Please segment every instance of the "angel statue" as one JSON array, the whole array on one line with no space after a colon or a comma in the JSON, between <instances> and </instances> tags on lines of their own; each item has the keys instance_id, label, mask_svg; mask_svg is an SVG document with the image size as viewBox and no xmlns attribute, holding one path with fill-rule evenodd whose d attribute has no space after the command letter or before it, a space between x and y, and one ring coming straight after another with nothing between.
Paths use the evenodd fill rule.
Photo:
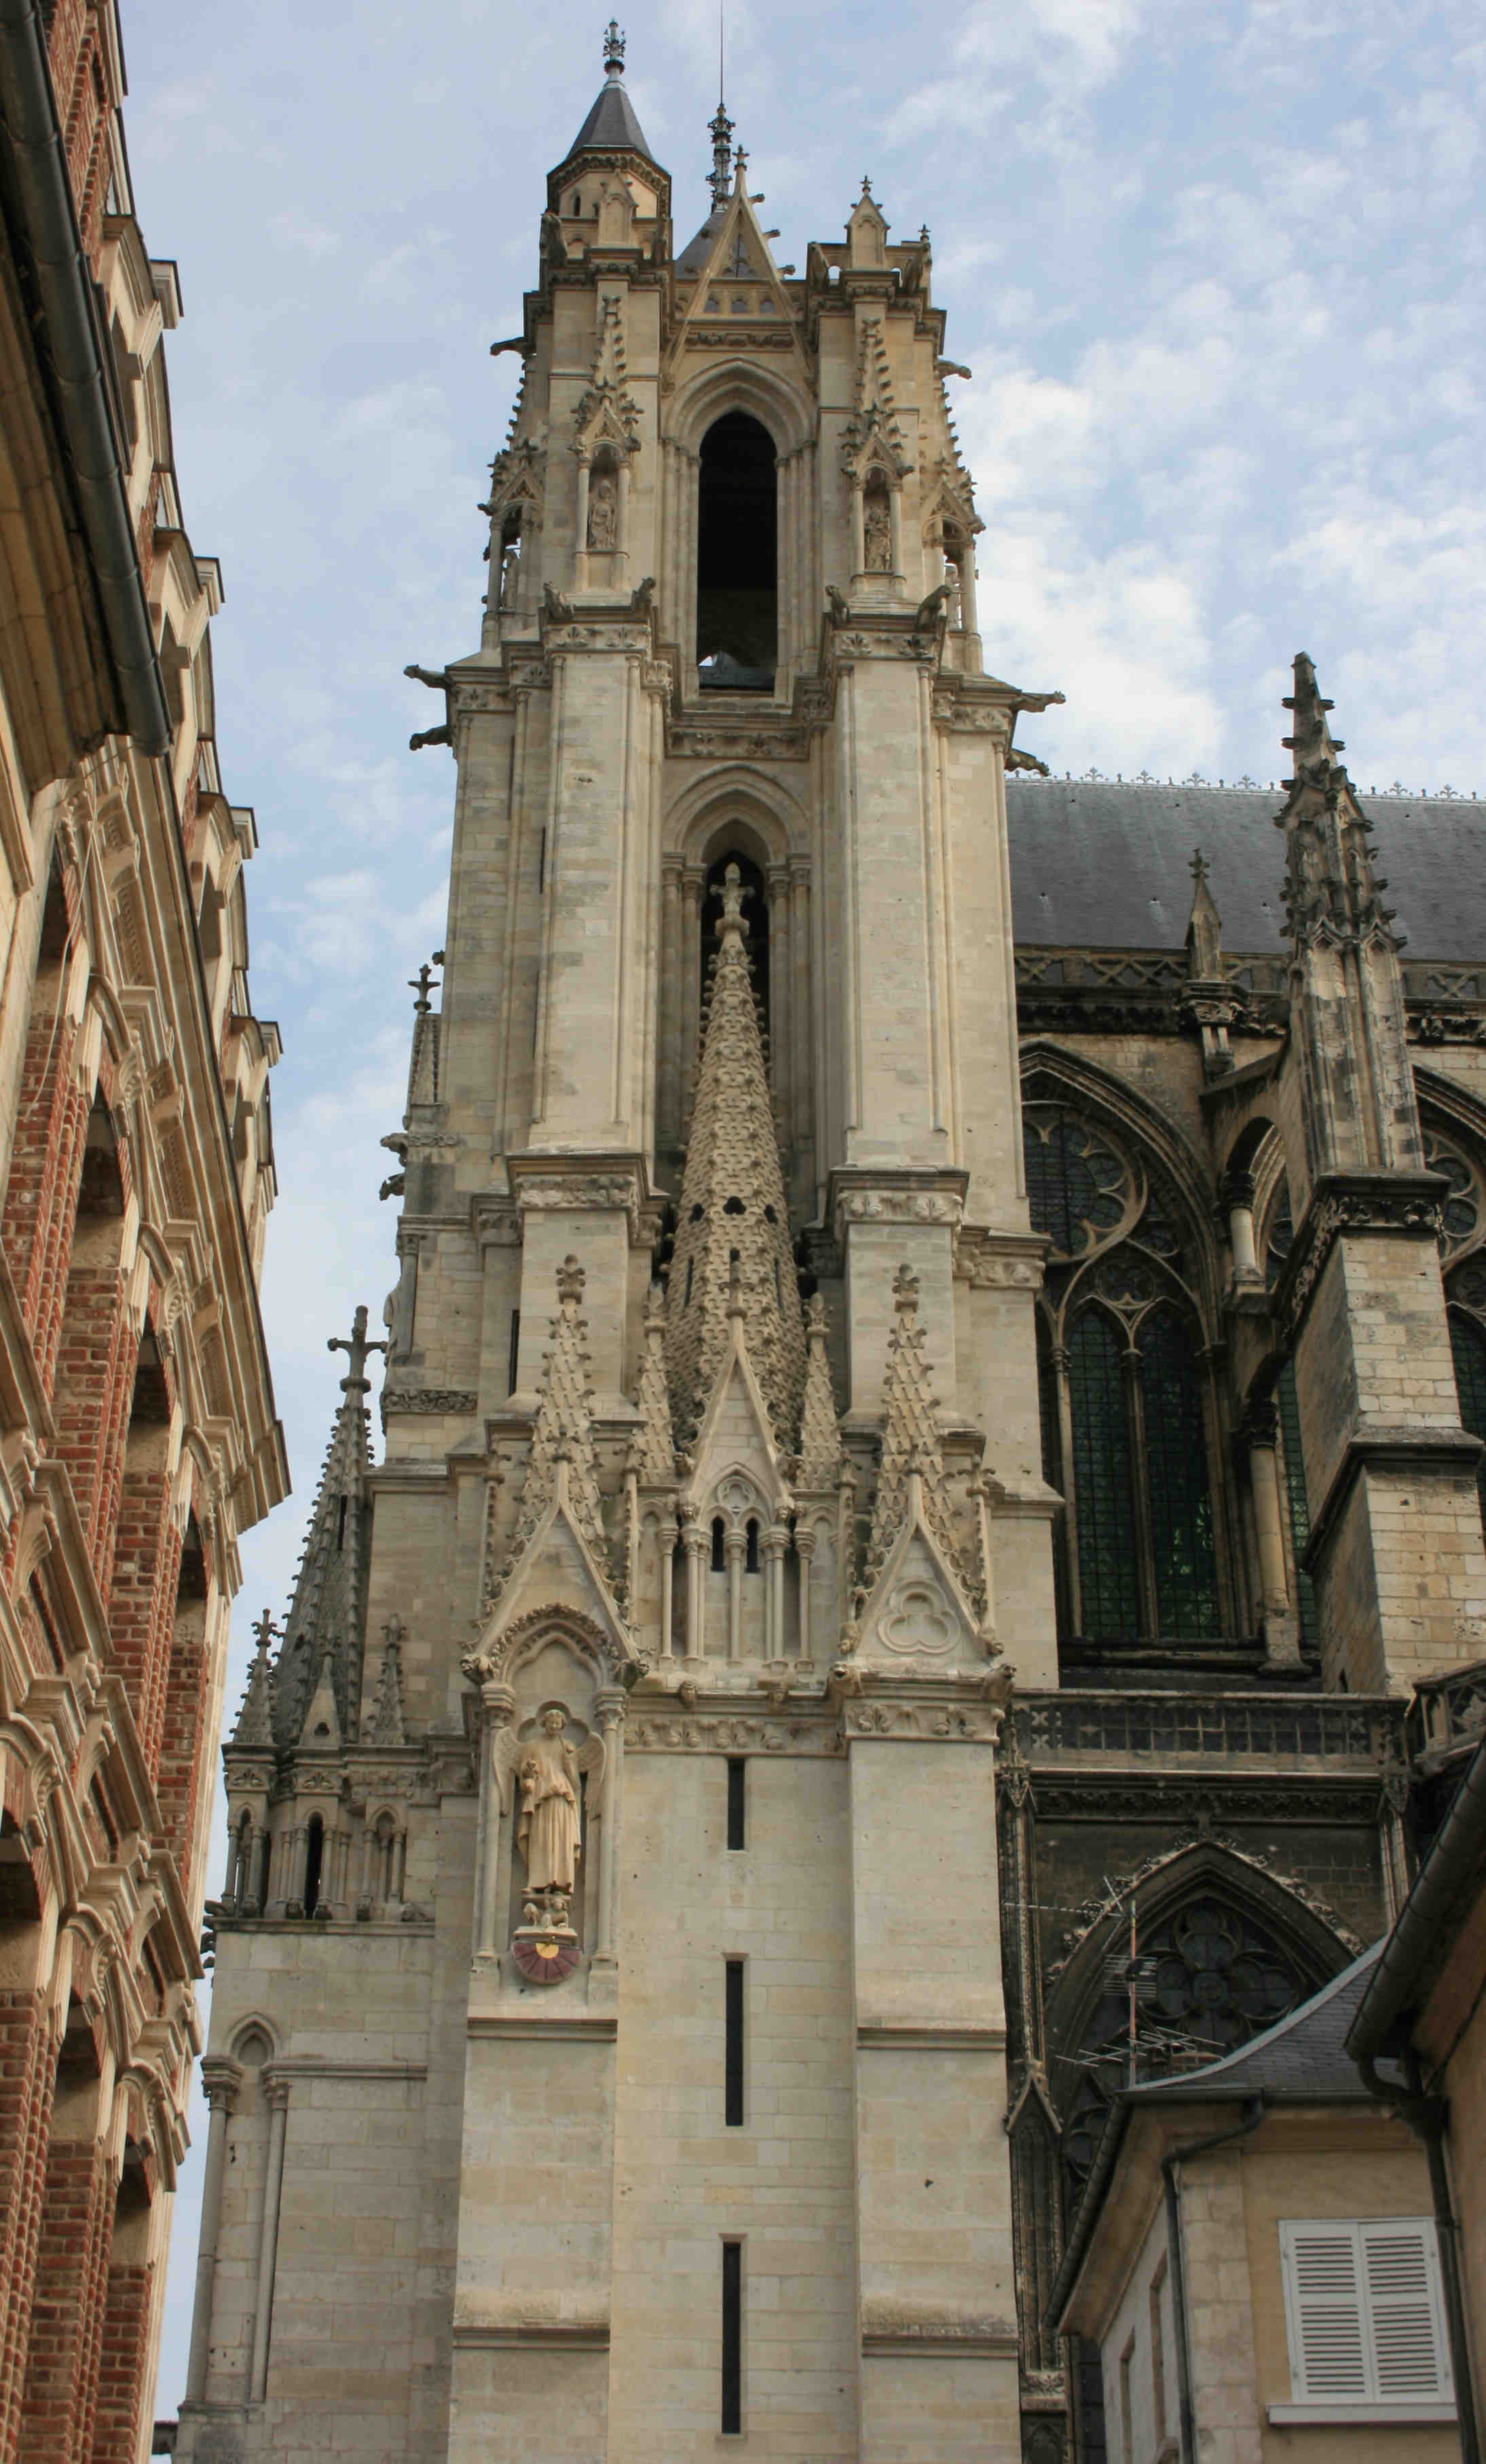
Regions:
<instances>
[{"instance_id":1,"label":"angel statue","mask_svg":"<svg viewBox=\"0 0 1486 2464\"><path fill-rule=\"evenodd\" d=\"M521 1800L516 1839L525 1865L528 1892L549 1891L572 1892L580 1852L579 1759L565 1736L565 1714L551 1707L541 1715L541 1735L523 1748L517 1771Z\"/></svg>"}]
</instances>

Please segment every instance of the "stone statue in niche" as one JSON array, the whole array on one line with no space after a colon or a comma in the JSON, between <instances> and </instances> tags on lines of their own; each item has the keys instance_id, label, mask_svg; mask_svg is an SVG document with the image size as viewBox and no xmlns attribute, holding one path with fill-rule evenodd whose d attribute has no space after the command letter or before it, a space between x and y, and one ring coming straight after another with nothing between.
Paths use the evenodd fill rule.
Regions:
<instances>
[{"instance_id":1,"label":"stone statue in niche","mask_svg":"<svg viewBox=\"0 0 1486 2464\"><path fill-rule=\"evenodd\" d=\"M499 593L499 605L501 609L509 609L515 606L520 573L521 542L519 534L501 543Z\"/></svg>"},{"instance_id":2,"label":"stone statue in niche","mask_svg":"<svg viewBox=\"0 0 1486 2464\"><path fill-rule=\"evenodd\" d=\"M591 552L611 552L617 544L618 498L616 479L605 469L593 476L589 494L588 546Z\"/></svg>"},{"instance_id":3,"label":"stone statue in niche","mask_svg":"<svg viewBox=\"0 0 1486 2464\"><path fill-rule=\"evenodd\" d=\"M891 513L885 489L878 487L868 489L864 501L865 571L887 574L891 569Z\"/></svg>"},{"instance_id":4,"label":"stone statue in niche","mask_svg":"<svg viewBox=\"0 0 1486 2464\"><path fill-rule=\"evenodd\" d=\"M961 569L958 560L945 549L943 557L943 583L950 593L945 605L949 629L958 630L963 627L963 605L961 583Z\"/></svg>"},{"instance_id":5,"label":"stone statue in niche","mask_svg":"<svg viewBox=\"0 0 1486 2464\"><path fill-rule=\"evenodd\" d=\"M551 1707L542 1714L541 1733L524 1747L518 1769L520 1802L517 1842L526 1869L526 1890L532 1904L526 1923L538 1923L537 1903L540 1895L550 1914L565 1922L581 1851L578 1757L565 1736L565 1714ZM560 1915L553 1905L557 1899L563 1903Z\"/></svg>"}]
</instances>

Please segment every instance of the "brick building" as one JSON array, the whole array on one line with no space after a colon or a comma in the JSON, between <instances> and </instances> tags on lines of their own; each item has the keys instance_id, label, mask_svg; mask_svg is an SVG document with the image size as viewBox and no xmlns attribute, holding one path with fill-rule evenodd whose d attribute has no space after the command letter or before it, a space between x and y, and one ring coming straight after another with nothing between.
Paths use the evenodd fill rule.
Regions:
<instances>
[{"instance_id":1,"label":"brick building","mask_svg":"<svg viewBox=\"0 0 1486 2464\"><path fill-rule=\"evenodd\" d=\"M453 757L454 850L440 993L419 989L398 1162L380 1463L369 1461L366 1317L358 1319L302 1570L277 1649L268 1628L233 1739L208 2082L213 2107L183 2453L211 2464L337 2454L366 2464L676 2464L740 2439L778 2464L1139 2464L1105 2408L1099 2358L1049 2306L1120 2085L1234 2053L1324 1991L1382 1935L1408 1886L1409 1692L1482 1660L1486 1575L1477 1474L1486 1424L1486 940L1478 808L1355 788L1309 659L1296 659L1283 787L1052 780L1015 739L1058 696L1000 678L995 567L954 433L929 232L898 241L866 185L832 235L778 265L720 108L706 216L689 242L630 99L612 27L604 87L548 182L521 335L520 398L485 508L490 581L479 642L415 676L439 697L422 746Z\"/></svg>"},{"instance_id":2,"label":"brick building","mask_svg":"<svg viewBox=\"0 0 1486 2464\"><path fill-rule=\"evenodd\" d=\"M275 1173L267 1084L278 1039L249 1000L243 868L255 847L253 811L228 803L217 763L210 624L223 594L216 563L191 550L176 489L163 339L182 315L175 265L149 257L135 217L119 107L124 80L114 0L24 0L0 11L0 2460L123 2464L148 2453L167 2233L194 2054L204 1848L239 1535L286 1492L287 1479L255 1291Z\"/></svg>"}]
</instances>

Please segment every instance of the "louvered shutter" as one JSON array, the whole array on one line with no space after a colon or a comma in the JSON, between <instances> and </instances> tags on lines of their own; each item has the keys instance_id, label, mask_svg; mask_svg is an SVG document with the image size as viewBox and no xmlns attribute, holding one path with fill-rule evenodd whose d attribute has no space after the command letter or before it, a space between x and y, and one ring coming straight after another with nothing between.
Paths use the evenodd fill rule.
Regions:
<instances>
[{"instance_id":1,"label":"louvered shutter","mask_svg":"<svg viewBox=\"0 0 1486 2464\"><path fill-rule=\"evenodd\" d=\"M1349 2224L1290 2223L1281 2225L1294 2398L1297 2402L1364 2402L1370 2393L1355 2228Z\"/></svg>"},{"instance_id":2,"label":"louvered shutter","mask_svg":"<svg viewBox=\"0 0 1486 2464\"><path fill-rule=\"evenodd\" d=\"M1452 2393L1433 2226L1419 2220L1392 2219L1365 2223L1359 2229L1378 2395L1383 2401L1448 2400Z\"/></svg>"},{"instance_id":3,"label":"louvered shutter","mask_svg":"<svg viewBox=\"0 0 1486 2464\"><path fill-rule=\"evenodd\" d=\"M1453 2396L1433 2222L1422 2217L1356 2221L1282 2221L1280 2236L1294 2402L1325 2407L1450 2402Z\"/></svg>"}]
</instances>

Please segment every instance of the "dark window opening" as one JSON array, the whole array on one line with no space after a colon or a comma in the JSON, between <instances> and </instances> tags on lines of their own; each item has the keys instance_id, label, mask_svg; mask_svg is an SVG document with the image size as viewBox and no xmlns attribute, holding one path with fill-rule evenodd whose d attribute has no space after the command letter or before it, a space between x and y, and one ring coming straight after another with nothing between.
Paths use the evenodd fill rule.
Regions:
<instances>
[{"instance_id":1,"label":"dark window opening","mask_svg":"<svg viewBox=\"0 0 1486 2464\"><path fill-rule=\"evenodd\" d=\"M510 1314L510 1326L508 1347L508 1395L515 1394L517 1387L520 1343L520 1309L513 1309Z\"/></svg>"},{"instance_id":2,"label":"dark window opening","mask_svg":"<svg viewBox=\"0 0 1486 2464\"><path fill-rule=\"evenodd\" d=\"M746 1539L745 1573L756 1573L760 1571L759 1537L759 1526L756 1520L750 1519L746 1526Z\"/></svg>"},{"instance_id":3,"label":"dark window opening","mask_svg":"<svg viewBox=\"0 0 1486 2464\"><path fill-rule=\"evenodd\" d=\"M729 1959L724 1964L724 2124L729 2127L742 2127L743 2123L744 2050L743 2045L743 1989L744 1962L740 1959Z\"/></svg>"},{"instance_id":4,"label":"dark window opening","mask_svg":"<svg viewBox=\"0 0 1486 2464\"><path fill-rule=\"evenodd\" d=\"M693 1291L695 1260L689 1258L687 1264L686 1286L683 1305L689 1307Z\"/></svg>"},{"instance_id":5,"label":"dark window opening","mask_svg":"<svg viewBox=\"0 0 1486 2464\"><path fill-rule=\"evenodd\" d=\"M745 1786L746 1760L740 1757L727 1760L727 1847L729 1851L743 1851L745 1846Z\"/></svg>"},{"instance_id":6,"label":"dark window opening","mask_svg":"<svg viewBox=\"0 0 1486 2464\"><path fill-rule=\"evenodd\" d=\"M303 1904L306 1917L313 1916L319 1903L322 1871L324 1839L322 1820L318 1815L311 1817L308 1828Z\"/></svg>"},{"instance_id":7,"label":"dark window opening","mask_svg":"<svg viewBox=\"0 0 1486 2464\"><path fill-rule=\"evenodd\" d=\"M1120 1347L1110 1320L1100 1311L1088 1309L1076 1320L1068 1348L1072 1408L1074 1474L1076 1502L1077 1565L1083 1635L1096 1639L1132 1639L1140 1633L1140 1608L1129 1441L1125 1412Z\"/></svg>"},{"instance_id":8,"label":"dark window opening","mask_svg":"<svg viewBox=\"0 0 1486 2464\"><path fill-rule=\"evenodd\" d=\"M154 1333L147 1327L140 1342L130 1414L130 1432L145 1426L169 1426L171 1411L163 1364Z\"/></svg>"},{"instance_id":9,"label":"dark window opening","mask_svg":"<svg viewBox=\"0 0 1486 2464\"><path fill-rule=\"evenodd\" d=\"M1486 1438L1486 1342L1475 1320L1453 1308L1449 1312L1449 1324L1461 1423L1472 1436ZM1477 1485L1486 1516L1486 1456L1477 1466Z\"/></svg>"},{"instance_id":10,"label":"dark window opening","mask_svg":"<svg viewBox=\"0 0 1486 2464\"><path fill-rule=\"evenodd\" d=\"M1302 1645L1308 1655L1320 1654L1320 1630L1314 1580L1301 1565L1311 1535L1307 1486L1302 1451L1298 1397L1293 1361L1287 1361L1275 1384L1282 1444L1284 1481L1290 1515L1292 1546L1296 1570L1297 1609Z\"/></svg>"},{"instance_id":11,"label":"dark window opening","mask_svg":"<svg viewBox=\"0 0 1486 2464\"><path fill-rule=\"evenodd\" d=\"M1163 1635L1210 1639L1219 1632L1216 1569L1203 1404L1191 1339L1176 1309L1164 1305L1151 1311L1141 1328L1142 1373L1145 1419L1146 1457L1159 1628Z\"/></svg>"},{"instance_id":12,"label":"dark window opening","mask_svg":"<svg viewBox=\"0 0 1486 2464\"><path fill-rule=\"evenodd\" d=\"M772 692L776 677L778 573L775 446L764 426L743 411L733 411L717 420L702 442L699 488L697 649L701 687Z\"/></svg>"},{"instance_id":13,"label":"dark window opening","mask_svg":"<svg viewBox=\"0 0 1486 2464\"><path fill-rule=\"evenodd\" d=\"M769 1013L769 910L763 874L756 863L736 847L721 855L709 867L700 913L700 946L699 957L702 996L706 994L712 961L718 948L717 930L721 915L724 876L729 864L738 866L743 896L743 916L748 928L744 945L762 1031L767 1032Z\"/></svg>"},{"instance_id":14,"label":"dark window opening","mask_svg":"<svg viewBox=\"0 0 1486 2464\"><path fill-rule=\"evenodd\" d=\"M538 883L539 896L544 894L546 839L546 828L544 825L541 831L539 843L539 879Z\"/></svg>"},{"instance_id":15,"label":"dark window opening","mask_svg":"<svg viewBox=\"0 0 1486 2464\"><path fill-rule=\"evenodd\" d=\"M337 1537L337 1551L344 1551L346 1523L348 1500L344 1496L339 1500Z\"/></svg>"},{"instance_id":16,"label":"dark window opening","mask_svg":"<svg viewBox=\"0 0 1486 2464\"><path fill-rule=\"evenodd\" d=\"M503 610L515 606L519 582L521 546L521 517L519 510L506 516L501 525L497 590L498 606Z\"/></svg>"},{"instance_id":17,"label":"dark window opening","mask_svg":"<svg viewBox=\"0 0 1486 2464\"><path fill-rule=\"evenodd\" d=\"M745 1206L744 1201L735 1196L728 1199L724 1203L723 1211L726 1216L742 1217L745 1212Z\"/></svg>"},{"instance_id":18,"label":"dark window opening","mask_svg":"<svg viewBox=\"0 0 1486 2464\"><path fill-rule=\"evenodd\" d=\"M725 1568L725 1529L722 1517L714 1518L711 1530L711 1572L721 1573Z\"/></svg>"},{"instance_id":19,"label":"dark window opening","mask_svg":"<svg viewBox=\"0 0 1486 2464\"><path fill-rule=\"evenodd\" d=\"M88 1121L78 1203L78 1216L120 1217L124 1213L124 1193L116 1134L111 1115L100 1094L95 1095Z\"/></svg>"},{"instance_id":20,"label":"dark window opening","mask_svg":"<svg viewBox=\"0 0 1486 2464\"><path fill-rule=\"evenodd\" d=\"M721 2429L724 2435L742 2435L742 2245L734 2240L722 2244L722 2286Z\"/></svg>"}]
</instances>

